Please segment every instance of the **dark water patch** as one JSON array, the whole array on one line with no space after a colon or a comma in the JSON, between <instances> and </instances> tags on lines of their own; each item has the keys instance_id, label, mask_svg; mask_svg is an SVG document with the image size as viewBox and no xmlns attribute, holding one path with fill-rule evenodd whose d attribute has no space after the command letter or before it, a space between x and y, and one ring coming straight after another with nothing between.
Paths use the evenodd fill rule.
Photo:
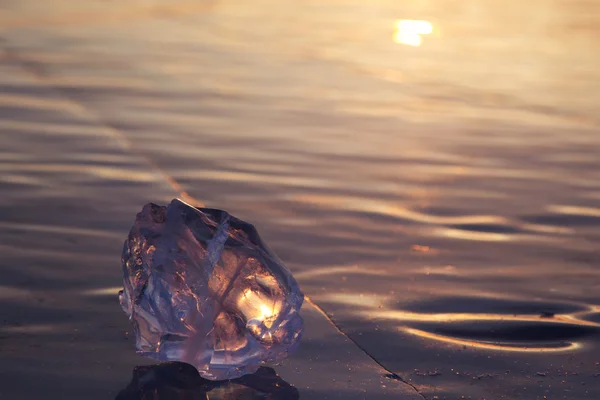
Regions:
<instances>
[{"instance_id":1,"label":"dark water patch","mask_svg":"<svg viewBox=\"0 0 600 400\"><path fill-rule=\"evenodd\" d=\"M42 99L49 100L56 100L56 93L47 90L47 88L35 85L22 85L1 83L0 86L0 94L7 97L14 96L15 104L18 105L19 101L23 98L29 97L33 100L38 100Z\"/></svg>"},{"instance_id":2,"label":"dark water patch","mask_svg":"<svg viewBox=\"0 0 600 400\"><path fill-rule=\"evenodd\" d=\"M525 347L546 347L551 346L562 347L564 342L573 342L579 339L600 334L600 327L573 324L548 322L540 319L540 321L508 321L504 320L474 321L466 321L446 323L422 323L412 324L418 329L447 337L465 340L492 343L500 345L505 344L513 346L518 345Z\"/></svg>"},{"instance_id":3,"label":"dark water patch","mask_svg":"<svg viewBox=\"0 0 600 400\"><path fill-rule=\"evenodd\" d=\"M594 312L592 313L591 313L579 316L580 319L582 320L600 324L600 312Z\"/></svg>"},{"instance_id":4,"label":"dark water patch","mask_svg":"<svg viewBox=\"0 0 600 400\"><path fill-rule=\"evenodd\" d=\"M3 311L0 317L0 331L5 330L10 332L14 328L25 328L29 325L36 324L55 324L72 321L75 319L74 315L82 311L73 312L55 308L49 308L44 306L45 298L40 295L32 295L25 298L20 301L16 300L15 301L5 300L0 303Z\"/></svg>"},{"instance_id":5,"label":"dark water patch","mask_svg":"<svg viewBox=\"0 0 600 400\"><path fill-rule=\"evenodd\" d=\"M584 306L565 303L547 302L527 302L519 300L473 297L468 296L462 297L448 296L418 301L403 305L396 305L395 309L400 309L414 312L435 314L440 313L500 314L511 315L541 315L546 313L557 314L569 314L587 310Z\"/></svg>"},{"instance_id":6,"label":"dark water patch","mask_svg":"<svg viewBox=\"0 0 600 400\"><path fill-rule=\"evenodd\" d=\"M48 124L71 125L75 124L84 127L95 127L94 123L87 123L66 113L68 109L43 109L36 106L29 106L19 105L18 99L15 99L15 104L0 106L0 120L18 121L25 122L35 121L37 123Z\"/></svg>"}]
</instances>

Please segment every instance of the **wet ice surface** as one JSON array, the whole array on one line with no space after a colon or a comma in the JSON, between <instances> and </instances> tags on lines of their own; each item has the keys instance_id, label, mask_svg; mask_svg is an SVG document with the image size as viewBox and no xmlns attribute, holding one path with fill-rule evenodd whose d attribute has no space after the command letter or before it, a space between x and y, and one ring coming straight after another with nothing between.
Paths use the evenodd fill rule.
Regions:
<instances>
[{"instance_id":1,"label":"wet ice surface","mask_svg":"<svg viewBox=\"0 0 600 400\"><path fill-rule=\"evenodd\" d=\"M301 338L303 321L298 313L302 305L303 295L290 272L264 244L253 226L230 215L226 211L204 208L198 209L175 198L167 207L149 203L137 216L134 225L124 245L122 257L125 289L119 295L121 306L132 322L138 354L159 360L182 361L195 366L203 377L213 380L233 379L256 371L263 362L280 362L297 347Z\"/></svg>"},{"instance_id":2,"label":"wet ice surface","mask_svg":"<svg viewBox=\"0 0 600 400\"><path fill-rule=\"evenodd\" d=\"M127 139L133 153L147 157L193 196L256 223L265 239L291 268L308 297L320 305L345 332L390 371L413 383L426 397L599 399L599 257L600 197L599 122L598 2L531 2L358 2L237 2L134 2L106 6L106 2L55 3L50 12L17 1L3 13L4 61L38 81L2 79L2 130L15 136L51 135L58 151L70 150L58 162L37 143L27 142L35 158L4 150L2 183L14 193L2 199L3 232L28 232L39 227L37 206L20 212L37 197L53 199L105 192L105 181L72 178L67 172L77 162L81 173L119 183L108 192L116 197L135 181L136 187L163 179L143 168L132 170L129 155L81 153L79 136L103 143ZM393 43L394 19L429 19L435 28L418 49ZM17 249L30 249L30 241L9 234L3 268L24 265ZM56 287L69 275L58 260L43 275ZM110 286L115 283L92 269L93 281L70 277L79 284ZM61 106L93 119L94 123L69 120L56 115ZM60 193L47 183L50 175L74 186L71 192ZM19 269L7 284L22 289L30 274ZM111 236L101 219L89 233ZM61 224L61 219L45 212L46 224ZM150 200L126 194L137 207ZM43 257L67 257L48 247ZM36 84L50 87L52 96L38 90ZM102 137L96 124L115 134ZM70 208L85 209L79 202L69 202Z\"/></svg>"},{"instance_id":3,"label":"wet ice surface","mask_svg":"<svg viewBox=\"0 0 600 400\"><path fill-rule=\"evenodd\" d=\"M0 134L0 140L10 159L27 162L15 168L19 177L4 185L10 189L0 203L3 218L0 231L3 253L0 263L3 278L0 293L3 323L0 329L0 398L43 399L50 393L55 398L101 400L115 397L130 381L132 367L151 361L134 354L129 322L116 308L115 295L123 283L114 260L123 246L123 238L131 226L131 218L145 202L167 203L177 193L157 170L118 142L109 130L90 119L89 114L79 112L74 103L64 103L50 88L42 86L27 70L9 63L0 65L0 78L31 85L38 97L50 99L55 107L52 114L34 113L36 120L46 122L48 129L31 130L19 135ZM385 377L386 372L328 321L312 304L308 303L301 310L306 325L300 350L276 366L277 374L298 389L304 398L317 399L363 400L366 392L370 398L414 400L419 398L413 387ZM239 387L239 381L208 386L196 381L196 392L182 391L183 397L209 395L211 399L229 399L239 395L262 398L269 393L275 396L276 388L251 387L261 381L260 370ZM161 387L160 367L148 369L142 382L134 382L144 395L147 388L170 391L171 383ZM49 117L63 121L62 129L55 131ZM94 163L89 160L104 160L111 163L110 169ZM11 132L4 127L2 133Z\"/></svg>"}]
</instances>

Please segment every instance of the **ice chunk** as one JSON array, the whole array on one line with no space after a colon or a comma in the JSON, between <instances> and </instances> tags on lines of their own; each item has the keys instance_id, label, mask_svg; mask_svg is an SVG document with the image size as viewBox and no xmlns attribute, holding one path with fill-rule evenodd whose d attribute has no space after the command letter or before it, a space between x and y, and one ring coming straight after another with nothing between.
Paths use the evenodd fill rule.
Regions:
<instances>
[{"instance_id":1,"label":"ice chunk","mask_svg":"<svg viewBox=\"0 0 600 400\"><path fill-rule=\"evenodd\" d=\"M124 289L119 295L121 306L132 322L138 354L159 360L182 361L195 366L204 378L215 380L232 379L256 371L261 363L281 360L297 347L303 330L303 320L298 313L304 298L293 276L273 252L267 248L252 225L240 220L221 210L193 207L175 198L168 207L146 204L138 215L123 248L122 259L124 278Z\"/></svg>"}]
</instances>

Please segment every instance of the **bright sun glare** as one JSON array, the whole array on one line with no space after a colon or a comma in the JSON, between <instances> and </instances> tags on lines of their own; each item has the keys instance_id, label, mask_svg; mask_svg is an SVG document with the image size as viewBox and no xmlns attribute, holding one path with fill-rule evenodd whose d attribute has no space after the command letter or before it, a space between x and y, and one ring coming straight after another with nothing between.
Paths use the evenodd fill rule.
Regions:
<instances>
[{"instance_id":1,"label":"bright sun glare","mask_svg":"<svg viewBox=\"0 0 600 400\"><path fill-rule=\"evenodd\" d=\"M264 304L261 304L260 306L260 310L262 314L262 319L268 319L273 316L273 312L272 308Z\"/></svg>"},{"instance_id":2,"label":"bright sun glare","mask_svg":"<svg viewBox=\"0 0 600 400\"><path fill-rule=\"evenodd\" d=\"M396 20L396 30L394 36L394 40L396 43L414 46L420 46L422 42L421 35L430 34L433 30L432 24L428 21L422 20Z\"/></svg>"}]
</instances>

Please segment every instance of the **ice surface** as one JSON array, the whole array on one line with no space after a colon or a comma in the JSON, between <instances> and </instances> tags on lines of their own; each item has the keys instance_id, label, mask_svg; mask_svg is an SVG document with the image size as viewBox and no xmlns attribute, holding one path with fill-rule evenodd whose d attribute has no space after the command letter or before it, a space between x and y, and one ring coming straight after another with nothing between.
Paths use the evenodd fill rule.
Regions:
<instances>
[{"instance_id":1,"label":"ice surface","mask_svg":"<svg viewBox=\"0 0 600 400\"><path fill-rule=\"evenodd\" d=\"M121 306L132 322L138 354L159 360L182 361L194 365L203 377L214 380L231 379L256 371L261 363L282 360L299 344L304 322L298 313L304 298L293 276L277 257L267 248L252 225L240 220L221 210L193 207L175 198L168 207L146 204L138 215L123 248L122 261L124 277L124 289L119 295Z\"/></svg>"}]
</instances>

